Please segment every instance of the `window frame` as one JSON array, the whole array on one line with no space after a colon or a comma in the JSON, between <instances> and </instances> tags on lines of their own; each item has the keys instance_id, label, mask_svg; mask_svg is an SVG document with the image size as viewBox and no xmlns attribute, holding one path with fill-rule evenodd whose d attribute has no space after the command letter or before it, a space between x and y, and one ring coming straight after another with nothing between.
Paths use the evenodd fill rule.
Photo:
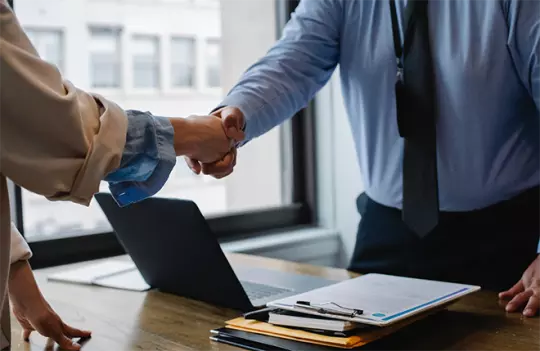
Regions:
<instances>
[{"instance_id":1,"label":"window frame","mask_svg":"<svg viewBox=\"0 0 540 351\"><path fill-rule=\"evenodd\" d=\"M280 231L302 227L315 226L317 222L316 213L316 182L315 133L314 103L311 102L308 107L300 111L286 124L285 133L289 143L292 147L292 152L288 152L292 169L290 203L278 207L232 213L226 215L213 217L207 216L207 222L220 242L226 242L249 237L260 236ZM41 268L120 255L126 253L113 232L106 232L70 237L57 238L41 241L30 241L29 245L34 254L29 263L35 268ZM299 0L276 0L277 37L281 36L283 28L298 4ZM22 192L20 187L15 186L13 199L16 225L24 237L24 220L23 213Z\"/></svg>"}]
</instances>

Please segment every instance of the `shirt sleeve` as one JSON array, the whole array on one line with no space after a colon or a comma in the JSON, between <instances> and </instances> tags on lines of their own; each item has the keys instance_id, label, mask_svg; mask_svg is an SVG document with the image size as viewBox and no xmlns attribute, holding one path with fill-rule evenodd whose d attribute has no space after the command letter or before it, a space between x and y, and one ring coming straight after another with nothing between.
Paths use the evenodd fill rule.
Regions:
<instances>
[{"instance_id":1,"label":"shirt sleeve","mask_svg":"<svg viewBox=\"0 0 540 351\"><path fill-rule=\"evenodd\" d=\"M517 71L524 85L530 94L534 101L539 112L540 110L540 5L540 1L525 1L511 0L504 3L508 24L509 31L507 43Z\"/></svg>"},{"instance_id":2,"label":"shirt sleeve","mask_svg":"<svg viewBox=\"0 0 540 351\"><path fill-rule=\"evenodd\" d=\"M339 60L339 45L342 23L342 11L341 0L302 0L286 26L282 37L263 58L246 71L238 83L233 88L219 106L235 106L241 110L245 118L245 126L246 140L252 139L261 135L291 117L311 100L315 94L329 79Z\"/></svg>"},{"instance_id":3,"label":"shirt sleeve","mask_svg":"<svg viewBox=\"0 0 540 351\"><path fill-rule=\"evenodd\" d=\"M176 163L176 154L174 148L174 130L168 118L154 116L149 112L127 110L128 124L126 142L119 168L108 175L105 179L109 184L111 193L119 205L123 206L140 201L155 194L163 187Z\"/></svg>"},{"instance_id":4,"label":"shirt sleeve","mask_svg":"<svg viewBox=\"0 0 540 351\"><path fill-rule=\"evenodd\" d=\"M525 87L528 91L535 103L538 111L540 112L540 15L540 1L528 1L508 0L503 3L503 8L507 19L509 31L507 43L509 49L517 71ZM537 249L537 253L540 253L540 240Z\"/></svg>"}]
</instances>

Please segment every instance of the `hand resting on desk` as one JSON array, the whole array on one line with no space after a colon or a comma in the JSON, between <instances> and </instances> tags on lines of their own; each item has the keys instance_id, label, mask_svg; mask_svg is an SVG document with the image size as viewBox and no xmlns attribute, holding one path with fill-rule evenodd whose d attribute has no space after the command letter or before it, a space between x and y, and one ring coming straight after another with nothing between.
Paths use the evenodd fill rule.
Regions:
<instances>
[{"instance_id":1,"label":"hand resting on desk","mask_svg":"<svg viewBox=\"0 0 540 351\"><path fill-rule=\"evenodd\" d=\"M48 337L55 341L62 349L69 350L78 350L82 347L77 343L71 340L71 338L87 338L91 336L91 332L77 329L66 324L62 320L54 311L44 298L39 289L35 280L28 261L24 260L13 264L11 268L9 284L9 291L10 299L13 305L13 313L23 328L23 340L28 341L31 333L35 330L44 336Z\"/></svg>"},{"instance_id":2,"label":"hand resting on desk","mask_svg":"<svg viewBox=\"0 0 540 351\"><path fill-rule=\"evenodd\" d=\"M540 254L531 264L524 273L521 279L510 289L499 294L499 298L504 299L511 299L509 303L505 306L508 312L515 312L524 306L523 316L532 317L538 314L540 307Z\"/></svg>"}]
</instances>

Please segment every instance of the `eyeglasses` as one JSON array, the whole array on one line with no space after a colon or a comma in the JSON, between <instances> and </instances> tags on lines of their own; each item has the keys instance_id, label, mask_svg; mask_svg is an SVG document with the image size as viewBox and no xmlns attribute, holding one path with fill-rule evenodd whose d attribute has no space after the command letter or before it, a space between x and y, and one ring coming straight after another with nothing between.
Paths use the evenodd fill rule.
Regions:
<instances>
[{"instance_id":1,"label":"eyeglasses","mask_svg":"<svg viewBox=\"0 0 540 351\"><path fill-rule=\"evenodd\" d=\"M315 304L308 301L298 301L295 303L295 307L303 308L312 310L317 312L320 314L324 314L344 316L346 317L353 318L359 315L363 315L363 310L344 307L337 304L333 302L327 302L319 303ZM331 308L326 308L321 306L332 305L339 309Z\"/></svg>"}]
</instances>

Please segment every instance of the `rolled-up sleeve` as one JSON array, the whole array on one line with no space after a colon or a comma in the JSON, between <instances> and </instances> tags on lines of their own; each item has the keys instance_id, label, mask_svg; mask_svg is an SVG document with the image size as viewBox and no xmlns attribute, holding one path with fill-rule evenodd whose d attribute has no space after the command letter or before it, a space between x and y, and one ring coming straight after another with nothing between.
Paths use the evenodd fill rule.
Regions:
<instances>
[{"instance_id":1,"label":"rolled-up sleeve","mask_svg":"<svg viewBox=\"0 0 540 351\"><path fill-rule=\"evenodd\" d=\"M63 79L57 68L41 59L23 31L12 11L4 0L0 0L0 116L1 120L0 137L0 172L25 189L44 196L51 200L68 200L88 206L103 179L108 180L112 192L119 204L124 205L141 200L156 193L163 185L175 164L174 135L173 129L168 119L154 116L147 112L125 111L114 103L97 94L88 93L77 88L71 83Z\"/></svg>"},{"instance_id":2,"label":"rolled-up sleeve","mask_svg":"<svg viewBox=\"0 0 540 351\"><path fill-rule=\"evenodd\" d=\"M123 206L140 201L155 194L163 187L176 163L176 154L174 148L174 130L168 118L155 116L148 112L127 110L128 124L126 142L119 168L109 174L105 179L110 185L111 193L119 205Z\"/></svg>"}]
</instances>

